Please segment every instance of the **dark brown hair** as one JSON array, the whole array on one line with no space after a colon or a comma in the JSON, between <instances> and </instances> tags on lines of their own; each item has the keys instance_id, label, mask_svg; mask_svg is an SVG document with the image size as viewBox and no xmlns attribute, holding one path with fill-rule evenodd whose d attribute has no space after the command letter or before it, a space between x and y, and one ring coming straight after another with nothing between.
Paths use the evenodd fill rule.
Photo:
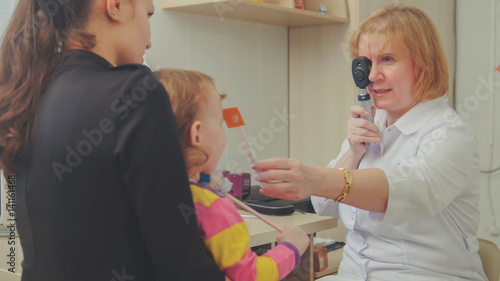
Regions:
<instances>
[{"instance_id":1,"label":"dark brown hair","mask_svg":"<svg viewBox=\"0 0 500 281\"><path fill-rule=\"evenodd\" d=\"M70 41L80 43L83 48L89 49L95 46L95 40L94 36L83 31L88 21L93 0L20 0L4 35L0 51L0 168L4 169L7 174L15 171L15 160L17 156L27 152L31 133L41 98L51 81L62 60Z\"/></svg>"}]
</instances>

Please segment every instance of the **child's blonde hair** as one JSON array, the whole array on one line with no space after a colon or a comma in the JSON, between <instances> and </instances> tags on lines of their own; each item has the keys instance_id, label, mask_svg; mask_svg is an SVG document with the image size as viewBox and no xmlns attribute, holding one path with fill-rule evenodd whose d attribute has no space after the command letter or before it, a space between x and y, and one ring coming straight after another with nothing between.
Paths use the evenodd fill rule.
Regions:
<instances>
[{"instance_id":1,"label":"child's blonde hair","mask_svg":"<svg viewBox=\"0 0 500 281\"><path fill-rule=\"evenodd\" d=\"M177 69L166 68L154 71L158 78L168 92L174 114L176 119L178 131L187 169L189 176L193 176L197 171L197 167L205 163L208 159L208 152L201 148L193 146L189 140L189 131L192 125L196 120L197 115L203 103L207 103L207 94L210 87L215 87L213 78L207 75L197 71L193 71ZM227 95L221 95L222 100Z\"/></svg>"},{"instance_id":2,"label":"child's blonde hair","mask_svg":"<svg viewBox=\"0 0 500 281\"><path fill-rule=\"evenodd\" d=\"M415 63L415 70L418 76L418 79L414 89L415 97L418 101L431 100L447 94L449 86L449 74L445 54L437 31L431 19L420 9L413 7L403 7L395 4L381 7L363 21L351 35L349 42L349 47L352 58L359 57L359 42L362 35L374 36L385 35L386 44L397 43L406 50L410 55Z\"/></svg>"}]
</instances>

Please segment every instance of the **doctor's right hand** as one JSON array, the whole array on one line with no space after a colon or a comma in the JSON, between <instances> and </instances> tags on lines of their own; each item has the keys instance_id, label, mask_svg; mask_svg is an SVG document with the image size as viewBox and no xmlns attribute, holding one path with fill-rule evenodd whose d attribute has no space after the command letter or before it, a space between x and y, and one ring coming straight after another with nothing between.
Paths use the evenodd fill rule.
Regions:
<instances>
[{"instance_id":1,"label":"doctor's right hand","mask_svg":"<svg viewBox=\"0 0 500 281\"><path fill-rule=\"evenodd\" d=\"M368 147L363 143L368 142L379 142L380 140L378 127L372 122L368 120L361 118L363 116L368 116L369 112L364 108L358 105L351 106L351 119L347 123L347 138L350 145L351 150L354 155L361 156L365 154ZM374 106L372 106L373 117L375 117L376 110Z\"/></svg>"}]
</instances>

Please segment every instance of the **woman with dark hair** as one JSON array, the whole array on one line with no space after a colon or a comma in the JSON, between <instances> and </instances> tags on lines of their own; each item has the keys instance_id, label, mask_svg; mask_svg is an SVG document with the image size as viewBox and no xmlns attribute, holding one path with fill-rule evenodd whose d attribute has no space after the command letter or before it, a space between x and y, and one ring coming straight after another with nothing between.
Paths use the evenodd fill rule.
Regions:
<instances>
[{"instance_id":1,"label":"woman with dark hair","mask_svg":"<svg viewBox=\"0 0 500 281\"><path fill-rule=\"evenodd\" d=\"M205 251L197 232L197 223L175 122L166 91L151 71L140 64L145 50L151 47L149 20L154 11L153 0L20 0L3 39L0 60L0 125L1 167L5 173L16 177L16 208L17 226L24 254L22 281L47 280L55 281L82 280L225 280L223 275Z\"/></svg>"}]
</instances>

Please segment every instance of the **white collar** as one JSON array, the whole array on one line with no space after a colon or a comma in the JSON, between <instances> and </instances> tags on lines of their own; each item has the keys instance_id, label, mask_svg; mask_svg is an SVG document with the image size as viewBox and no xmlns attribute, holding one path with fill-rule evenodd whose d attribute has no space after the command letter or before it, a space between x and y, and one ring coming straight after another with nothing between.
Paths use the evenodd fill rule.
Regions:
<instances>
[{"instance_id":1,"label":"white collar","mask_svg":"<svg viewBox=\"0 0 500 281\"><path fill-rule=\"evenodd\" d=\"M412 134L417 131L426 123L438 112L440 107L447 102L448 98L444 96L435 99L421 102L417 104L397 120L393 125L402 133L406 135ZM385 110L382 110L383 115L382 113L377 123L380 129L386 128L386 114Z\"/></svg>"}]
</instances>

